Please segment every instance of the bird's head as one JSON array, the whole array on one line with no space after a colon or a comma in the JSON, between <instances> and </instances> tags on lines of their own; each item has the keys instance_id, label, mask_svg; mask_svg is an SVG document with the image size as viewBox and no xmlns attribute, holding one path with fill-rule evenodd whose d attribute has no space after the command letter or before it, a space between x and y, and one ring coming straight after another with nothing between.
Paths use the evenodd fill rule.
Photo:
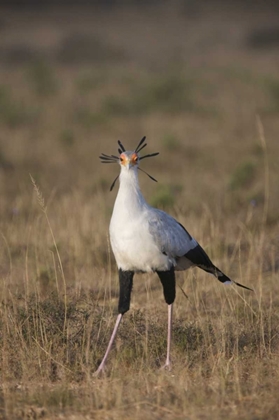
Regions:
<instances>
[{"instance_id":1,"label":"bird's head","mask_svg":"<svg viewBox=\"0 0 279 420\"><path fill-rule=\"evenodd\" d=\"M138 166L139 165L139 161L146 158L155 156L159 154L159 152L148 154L144 156L140 157L139 152L148 145L145 141L146 137L143 137L134 151L126 151L122 143L118 140L119 149L118 147L119 156L113 155L107 155L102 153L99 157L102 163L119 163L122 170L138 169L145 173L151 179L157 183L156 179L151 176ZM118 175L113 182L110 188L110 192L112 190L119 175Z\"/></svg>"},{"instance_id":2,"label":"bird's head","mask_svg":"<svg viewBox=\"0 0 279 420\"><path fill-rule=\"evenodd\" d=\"M139 154L134 151L124 151L126 152L122 152L119 157L119 163L121 167L128 169L139 166L138 165L140 159Z\"/></svg>"}]
</instances>

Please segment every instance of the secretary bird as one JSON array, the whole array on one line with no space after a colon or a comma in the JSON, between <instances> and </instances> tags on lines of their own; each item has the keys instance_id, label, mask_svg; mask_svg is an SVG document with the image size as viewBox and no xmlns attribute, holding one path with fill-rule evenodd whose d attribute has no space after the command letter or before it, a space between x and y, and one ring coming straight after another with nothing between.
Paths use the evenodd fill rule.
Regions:
<instances>
[{"instance_id":1,"label":"secretary bird","mask_svg":"<svg viewBox=\"0 0 279 420\"><path fill-rule=\"evenodd\" d=\"M170 357L173 303L175 299L175 271L186 270L191 267L197 267L213 275L224 284L234 284L248 290L253 290L229 278L219 269L214 265L204 250L180 223L164 211L151 207L145 200L140 190L138 179L138 170L144 171L152 180L157 181L138 166L139 162L144 159L158 155L160 153L153 153L140 157L139 152L147 146L144 136L134 151L126 151L122 143L118 141L120 156L101 154L100 158L102 163L119 163L121 169L119 174L112 183L110 190L112 190L118 178L120 182L118 193L115 202L109 229L111 246L116 260L119 274L119 283L120 289L117 319L106 351L102 361L94 375L96 376L104 370L105 364L113 343L122 318L129 309L134 273L139 272L157 272L163 287L164 298L168 306L167 356L164 367L170 369L171 363Z\"/></svg>"}]
</instances>

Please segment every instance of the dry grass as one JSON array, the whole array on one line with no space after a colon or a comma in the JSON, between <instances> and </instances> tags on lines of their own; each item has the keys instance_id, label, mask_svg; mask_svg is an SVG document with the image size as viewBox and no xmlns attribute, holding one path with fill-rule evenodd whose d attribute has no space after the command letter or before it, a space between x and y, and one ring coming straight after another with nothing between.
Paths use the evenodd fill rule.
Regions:
<instances>
[{"instance_id":1,"label":"dry grass","mask_svg":"<svg viewBox=\"0 0 279 420\"><path fill-rule=\"evenodd\" d=\"M245 42L266 17L247 11L231 10L229 14L208 9L190 16L187 11L159 10L153 22L150 10L138 11L127 9L112 16L97 12L68 11L63 20L59 12L17 14L4 9L0 45L0 185L1 191L0 214L0 285L1 307L0 331L1 363L0 418L139 419L278 419L279 330L278 271L279 267L278 128L278 76L275 49L253 50ZM108 225L115 195L107 191L118 170L114 165L101 165L98 161L99 152L115 153L118 137L131 149L143 135L147 135L149 151L159 151L160 155L143 166L160 181L158 186L142 175L141 186L147 199L154 204L163 207L180 220L205 248L217 265L238 281L254 288L254 293L221 285L205 273L195 270L179 274L178 281L188 298L178 288L174 312L173 371L168 373L159 369L166 355L167 312L157 275L137 275L130 310L125 316L108 363L108 376L97 380L91 376L103 356L115 319L118 295L118 278L108 239ZM8 23L12 19L17 28L16 34Z\"/></svg>"}]
</instances>

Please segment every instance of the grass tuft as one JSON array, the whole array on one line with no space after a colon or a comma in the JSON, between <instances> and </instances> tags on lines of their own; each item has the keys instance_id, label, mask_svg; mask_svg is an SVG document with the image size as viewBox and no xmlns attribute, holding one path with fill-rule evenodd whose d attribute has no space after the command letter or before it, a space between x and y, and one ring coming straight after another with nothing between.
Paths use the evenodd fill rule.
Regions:
<instances>
[{"instance_id":1,"label":"grass tuft","mask_svg":"<svg viewBox=\"0 0 279 420\"><path fill-rule=\"evenodd\" d=\"M249 186L255 178L256 170L256 165L255 163L251 161L247 161L242 163L238 166L237 167L232 174L231 177L229 184L231 190L237 190Z\"/></svg>"},{"instance_id":2,"label":"grass tuft","mask_svg":"<svg viewBox=\"0 0 279 420\"><path fill-rule=\"evenodd\" d=\"M169 133L170 134L166 134L163 139L163 144L166 149L167 150L173 152L178 152L181 147L180 139L177 136L173 134Z\"/></svg>"},{"instance_id":3,"label":"grass tuft","mask_svg":"<svg viewBox=\"0 0 279 420\"><path fill-rule=\"evenodd\" d=\"M151 197L150 202L153 207L167 209L167 208L171 208L174 204L175 201L173 192L170 186L164 185L160 186L159 186L155 194Z\"/></svg>"},{"instance_id":4,"label":"grass tuft","mask_svg":"<svg viewBox=\"0 0 279 420\"><path fill-rule=\"evenodd\" d=\"M32 106L27 105L24 100L14 99L10 90L7 86L0 86L0 123L10 128L18 128L23 127L27 125L31 125L38 120L39 112L37 108Z\"/></svg>"},{"instance_id":5,"label":"grass tuft","mask_svg":"<svg viewBox=\"0 0 279 420\"><path fill-rule=\"evenodd\" d=\"M75 136L73 130L69 128L65 129L60 133L59 139L62 145L63 145L67 148L69 148L73 146L75 142Z\"/></svg>"},{"instance_id":6,"label":"grass tuft","mask_svg":"<svg viewBox=\"0 0 279 420\"><path fill-rule=\"evenodd\" d=\"M58 85L54 72L54 70L48 62L40 60L36 61L29 67L27 76L30 84L35 93L41 97L46 96L53 95L57 93Z\"/></svg>"}]
</instances>

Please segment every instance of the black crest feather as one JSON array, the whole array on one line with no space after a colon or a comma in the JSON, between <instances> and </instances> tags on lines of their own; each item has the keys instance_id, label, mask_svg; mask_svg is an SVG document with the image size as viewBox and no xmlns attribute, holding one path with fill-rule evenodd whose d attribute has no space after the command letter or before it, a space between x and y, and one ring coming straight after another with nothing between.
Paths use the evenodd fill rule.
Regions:
<instances>
[{"instance_id":1,"label":"black crest feather","mask_svg":"<svg viewBox=\"0 0 279 420\"><path fill-rule=\"evenodd\" d=\"M99 157L102 163L118 163L119 161L119 157L115 155L109 155L102 153ZM145 135L140 141L138 145L135 150L135 154L136 152L137 154L147 146L147 145L146 141L145 143L146 137ZM118 146L119 144L118 152L120 155L127 150L125 148L119 139L118 141ZM160 152L158 152L154 153L148 154L142 157L139 157L139 161L140 160L151 157L157 156ZM139 171L140 170L144 173L152 180L156 182L158 181L150 175L145 171L142 169L138 167ZM111 192L114 187L116 182L119 177L119 175L117 175L117 176L114 180L110 188Z\"/></svg>"}]
</instances>

